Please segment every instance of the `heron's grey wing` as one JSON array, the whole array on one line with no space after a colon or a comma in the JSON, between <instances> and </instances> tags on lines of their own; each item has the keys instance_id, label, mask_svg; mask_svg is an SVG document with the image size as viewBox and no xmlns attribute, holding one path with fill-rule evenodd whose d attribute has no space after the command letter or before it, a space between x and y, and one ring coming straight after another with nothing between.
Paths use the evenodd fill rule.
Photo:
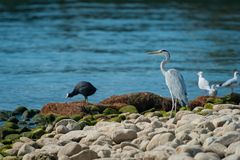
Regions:
<instances>
[{"instance_id":1,"label":"heron's grey wing","mask_svg":"<svg viewBox=\"0 0 240 160\"><path fill-rule=\"evenodd\" d=\"M225 82L220 86L224 87L229 87L230 86L238 83L237 79L233 78L231 79L230 79Z\"/></svg>"},{"instance_id":2,"label":"heron's grey wing","mask_svg":"<svg viewBox=\"0 0 240 160\"><path fill-rule=\"evenodd\" d=\"M187 93L187 92L183 76L176 70L175 69L171 69L166 72L165 77L166 83L169 89L172 92L173 96L186 104L188 104Z\"/></svg>"}]
</instances>

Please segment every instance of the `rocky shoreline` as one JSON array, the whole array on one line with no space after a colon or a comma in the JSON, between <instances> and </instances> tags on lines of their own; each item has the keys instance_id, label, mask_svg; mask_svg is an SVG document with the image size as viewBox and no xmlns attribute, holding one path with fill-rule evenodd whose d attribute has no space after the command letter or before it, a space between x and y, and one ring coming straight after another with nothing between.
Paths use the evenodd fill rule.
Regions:
<instances>
[{"instance_id":1,"label":"rocky shoreline","mask_svg":"<svg viewBox=\"0 0 240 160\"><path fill-rule=\"evenodd\" d=\"M99 159L112 160L116 159L137 160L142 159L146 160L183 159L195 159L199 160L216 159L234 160L240 159L240 94L233 94L222 97L199 97L191 102L190 107L181 107L177 113L175 113L175 118L168 118L171 105L170 100L148 92L144 92L111 97L97 104L90 104L82 102L64 103L50 103L46 105L40 110L27 109L26 107L18 107L14 112L4 111L0 111L0 117L3 125L0 128L0 159L9 160L16 160L20 159L27 160L53 160L57 159L62 160L84 160Z\"/></svg>"}]
</instances>

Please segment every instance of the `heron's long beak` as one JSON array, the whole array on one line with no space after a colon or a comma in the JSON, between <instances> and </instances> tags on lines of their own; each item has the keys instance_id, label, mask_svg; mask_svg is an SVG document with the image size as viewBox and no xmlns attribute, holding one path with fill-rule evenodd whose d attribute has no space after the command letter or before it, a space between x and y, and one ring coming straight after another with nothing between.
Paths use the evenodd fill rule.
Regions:
<instances>
[{"instance_id":1,"label":"heron's long beak","mask_svg":"<svg viewBox=\"0 0 240 160\"><path fill-rule=\"evenodd\" d=\"M162 53L158 51L147 51L149 52L145 52L149 54L154 54L154 55Z\"/></svg>"}]
</instances>

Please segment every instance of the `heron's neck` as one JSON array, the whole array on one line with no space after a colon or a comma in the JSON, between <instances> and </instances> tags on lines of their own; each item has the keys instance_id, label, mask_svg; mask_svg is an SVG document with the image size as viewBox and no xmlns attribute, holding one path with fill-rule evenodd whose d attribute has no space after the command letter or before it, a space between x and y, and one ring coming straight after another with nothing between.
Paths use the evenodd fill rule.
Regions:
<instances>
[{"instance_id":1,"label":"heron's neck","mask_svg":"<svg viewBox=\"0 0 240 160\"><path fill-rule=\"evenodd\" d=\"M163 75L165 75L166 71L165 66L165 64L169 62L170 58L170 54L168 52L164 52L165 59L160 63L160 68Z\"/></svg>"}]
</instances>

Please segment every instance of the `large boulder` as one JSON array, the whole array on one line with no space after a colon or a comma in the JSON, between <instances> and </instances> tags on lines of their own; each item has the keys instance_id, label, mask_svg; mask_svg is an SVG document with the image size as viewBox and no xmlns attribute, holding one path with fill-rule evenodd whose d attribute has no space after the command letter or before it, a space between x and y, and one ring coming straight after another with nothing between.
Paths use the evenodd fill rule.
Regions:
<instances>
[{"instance_id":1,"label":"large boulder","mask_svg":"<svg viewBox=\"0 0 240 160\"><path fill-rule=\"evenodd\" d=\"M113 106L114 107L118 109L127 105L132 105L136 107L139 112L142 112L147 110L153 108L164 110L168 110L167 111L171 110L172 104L171 99L162 97L153 93L147 92L140 92L138 93L133 93L116 96L112 96L100 102L100 104Z\"/></svg>"}]
</instances>

